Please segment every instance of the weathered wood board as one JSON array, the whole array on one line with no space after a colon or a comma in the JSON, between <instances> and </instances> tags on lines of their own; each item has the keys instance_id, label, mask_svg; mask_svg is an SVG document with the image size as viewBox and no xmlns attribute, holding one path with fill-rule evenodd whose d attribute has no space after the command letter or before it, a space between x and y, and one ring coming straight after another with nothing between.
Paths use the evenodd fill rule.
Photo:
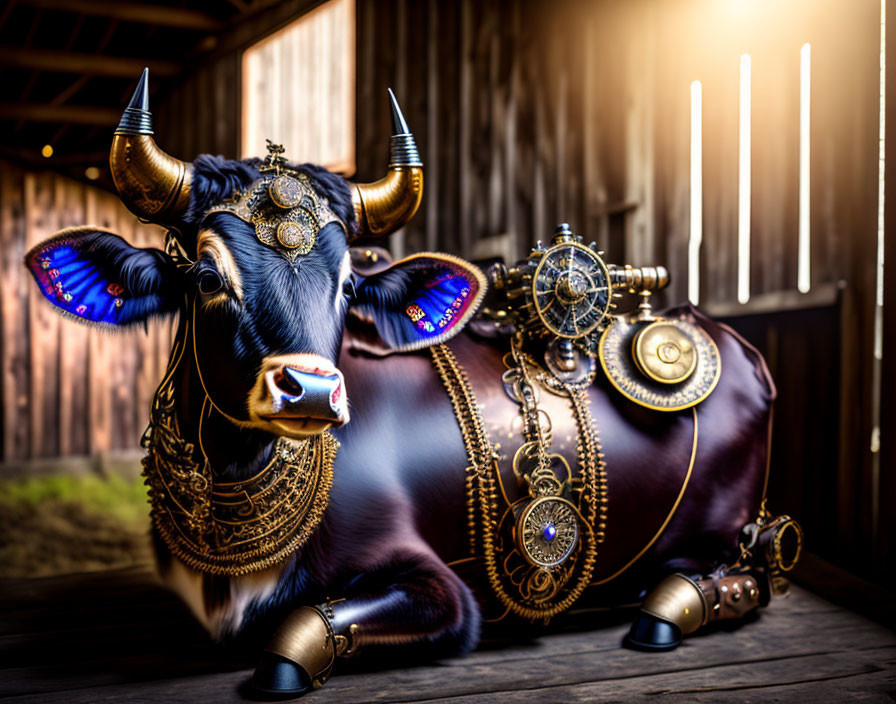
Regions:
<instances>
[{"instance_id":1,"label":"weathered wood board","mask_svg":"<svg viewBox=\"0 0 896 704\"><path fill-rule=\"evenodd\" d=\"M90 224L115 232L137 247L162 247L162 229L139 223L113 194L49 172L31 173L5 162L0 164L0 252L2 308L0 312L0 389L0 417L3 427L0 461L9 462L74 455L104 454L112 450L135 449L145 424L152 395L164 370L171 337L170 322L157 319L117 334L61 317L43 297L25 267L23 257L29 249L62 229Z\"/></svg>"},{"instance_id":2,"label":"weathered wood board","mask_svg":"<svg viewBox=\"0 0 896 704\"><path fill-rule=\"evenodd\" d=\"M508 644L488 640L471 656L403 669L399 661L391 671L342 666L327 685L304 700L310 702L558 702L663 700L668 701L891 701L896 689L896 633L795 586L789 598L776 600L755 622L689 639L677 651L656 654L635 652L619 647L631 614L587 612L567 616L560 632ZM11 582L2 585L0 631L0 696L27 703L245 701L242 689L251 673L252 655L216 650L177 600L152 584L148 573L120 572L98 575Z\"/></svg>"}]
</instances>

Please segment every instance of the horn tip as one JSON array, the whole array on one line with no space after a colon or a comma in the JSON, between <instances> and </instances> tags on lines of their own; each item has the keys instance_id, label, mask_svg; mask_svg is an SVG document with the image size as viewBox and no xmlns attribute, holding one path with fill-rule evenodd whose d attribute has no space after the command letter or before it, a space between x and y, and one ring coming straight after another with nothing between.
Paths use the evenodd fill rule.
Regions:
<instances>
[{"instance_id":1,"label":"horn tip","mask_svg":"<svg viewBox=\"0 0 896 704\"><path fill-rule=\"evenodd\" d=\"M115 134L143 134L152 135L152 116L149 110L148 79L148 67L144 67L134 92L122 116Z\"/></svg>"},{"instance_id":2,"label":"horn tip","mask_svg":"<svg viewBox=\"0 0 896 704\"><path fill-rule=\"evenodd\" d=\"M398 102L391 88L387 88L390 101L393 131L393 135L411 134L410 130L404 117Z\"/></svg>"},{"instance_id":3,"label":"horn tip","mask_svg":"<svg viewBox=\"0 0 896 704\"><path fill-rule=\"evenodd\" d=\"M142 72L130 101L127 107L147 111L149 110L148 81L149 70L146 66Z\"/></svg>"}]
</instances>

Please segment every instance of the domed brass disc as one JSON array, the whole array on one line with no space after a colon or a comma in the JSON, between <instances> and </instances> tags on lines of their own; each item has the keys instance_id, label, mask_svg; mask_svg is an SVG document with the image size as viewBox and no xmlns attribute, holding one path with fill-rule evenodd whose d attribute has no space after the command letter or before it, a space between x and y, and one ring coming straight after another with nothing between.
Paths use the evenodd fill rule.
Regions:
<instances>
[{"instance_id":1,"label":"domed brass disc","mask_svg":"<svg viewBox=\"0 0 896 704\"><path fill-rule=\"evenodd\" d=\"M692 374L697 365L697 352L692 340L679 326L663 321L658 321L651 324L636 334L633 344L633 357L640 370L649 377L661 383L674 384L682 382Z\"/></svg>"},{"instance_id":2,"label":"domed brass disc","mask_svg":"<svg viewBox=\"0 0 896 704\"><path fill-rule=\"evenodd\" d=\"M611 383L623 396L640 405L658 411L677 411L697 405L711 395L721 376L721 361L719 351L711 336L690 317L683 314L680 318L663 320L646 326L641 322L617 318L606 328L600 340L598 352L601 365ZM682 356L687 357L690 353L682 349L682 337L690 341L694 356L694 368L677 383L665 379L659 380L645 371L647 363L642 360L643 367L636 360L636 339L639 333L647 333L652 327L661 325L674 328L682 334L673 338L669 329L657 331L664 334L666 340L674 340L679 348L663 347L664 342L654 343L653 350L671 362L657 360L657 364L674 366Z\"/></svg>"}]
</instances>

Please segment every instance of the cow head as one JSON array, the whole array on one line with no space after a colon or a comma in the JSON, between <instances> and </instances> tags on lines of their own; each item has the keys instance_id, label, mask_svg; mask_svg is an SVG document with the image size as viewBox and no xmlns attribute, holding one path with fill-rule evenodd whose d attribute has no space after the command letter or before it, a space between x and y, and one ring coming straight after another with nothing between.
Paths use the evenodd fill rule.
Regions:
<instances>
[{"instance_id":1,"label":"cow head","mask_svg":"<svg viewBox=\"0 0 896 704\"><path fill-rule=\"evenodd\" d=\"M112 174L123 202L139 217L168 227L169 239L166 249L137 249L115 234L95 227L71 228L36 246L25 258L44 296L70 317L92 324L116 327L140 323L153 316L182 314L180 348L193 357L197 374L210 404L234 424L300 439L349 421L348 398L338 363L346 316L352 306L375 325L384 343L396 350L417 348L445 340L464 326L484 295L484 278L474 266L448 255L415 255L365 279L352 271L349 246L358 239L387 235L410 220L422 200L422 166L411 134L392 93L393 133L388 175L372 184L352 184L318 166L289 164L275 144L265 160L230 161L205 155L188 164L163 153L153 141L145 72L114 136L110 160Z\"/></svg>"}]
</instances>

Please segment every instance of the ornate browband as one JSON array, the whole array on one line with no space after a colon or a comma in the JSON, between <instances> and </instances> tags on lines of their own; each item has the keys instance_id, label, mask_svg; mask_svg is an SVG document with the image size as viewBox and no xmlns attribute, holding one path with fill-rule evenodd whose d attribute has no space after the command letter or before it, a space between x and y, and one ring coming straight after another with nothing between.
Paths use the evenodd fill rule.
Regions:
<instances>
[{"instance_id":1,"label":"ornate browband","mask_svg":"<svg viewBox=\"0 0 896 704\"><path fill-rule=\"evenodd\" d=\"M230 200L209 209L206 214L218 212L228 212L235 215L245 222L254 225L257 238L264 244L279 251L293 261L297 256L309 254L314 245L318 232L329 223L337 222L345 229L345 225L329 206L327 199L319 195L311 184L307 175L287 168L283 146L267 141L268 155L259 170L263 176L251 184L247 190L235 193Z\"/></svg>"}]
</instances>

